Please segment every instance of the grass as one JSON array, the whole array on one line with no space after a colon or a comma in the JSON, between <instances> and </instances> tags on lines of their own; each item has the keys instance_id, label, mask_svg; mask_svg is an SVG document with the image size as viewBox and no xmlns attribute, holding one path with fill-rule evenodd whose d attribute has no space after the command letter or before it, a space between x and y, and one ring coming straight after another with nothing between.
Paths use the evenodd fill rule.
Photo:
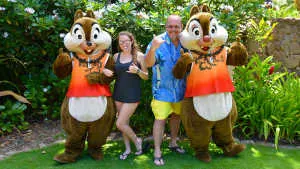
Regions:
<instances>
[{"instance_id":1,"label":"grass","mask_svg":"<svg viewBox=\"0 0 300 169\"><path fill-rule=\"evenodd\" d=\"M140 156L130 155L128 159L123 161L119 160L118 158L124 147L123 143L119 141L113 141L107 143L104 148L104 152L105 158L101 161L94 161L85 151L76 163L61 165L52 160L53 156L58 152L62 152L64 148L64 144L58 144L48 147L27 152L19 153L0 161L0 169L130 169L134 168L139 169L153 169L157 168L162 169L300 169L300 153L299 149L280 149L277 152L274 148L256 145L247 145L247 149L237 157L229 158L222 155L221 150L212 145L210 147L210 152L212 156L212 161L207 164L199 161L193 156L193 152L186 141L182 143L183 147L187 149L187 153L182 155L172 152L167 149L167 142L163 144L164 157L166 165L164 166L158 167L153 164L153 150Z\"/></svg>"}]
</instances>

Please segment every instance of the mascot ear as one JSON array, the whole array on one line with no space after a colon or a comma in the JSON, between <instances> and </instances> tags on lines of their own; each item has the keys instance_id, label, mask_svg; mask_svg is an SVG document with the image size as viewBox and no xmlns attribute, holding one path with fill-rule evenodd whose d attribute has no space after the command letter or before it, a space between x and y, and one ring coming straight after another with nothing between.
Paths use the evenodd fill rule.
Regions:
<instances>
[{"instance_id":1,"label":"mascot ear","mask_svg":"<svg viewBox=\"0 0 300 169\"><path fill-rule=\"evenodd\" d=\"M204 5L199 6L201 12L206 12L210 13L211 12L210 9L207 4L202 4Z\"/></svg>"},{"instance_id":2,"label":"mascot ear","mask_svg":"<svg viewBox=\"0 0 300 169\"><path fill-rule=\"evenodd\" d=\"M200 12L200 10L198 6L195 5L191 8L190 13L190 17L191 17L196 14Z\"/></svg>"},{"instance_id":3,"label":"mascot ear","mask_svg":"<svg viewBox=\"0 0 300 169\"><path fill-rule=\"evenodd\" d=\"M86 16L87 17L96 18L95 15L92 10L88 10Z\"/></svg>"},{"instance_id":4,"label":"mascot ear","mask_svg":"<svg viewBox=\"0 0 300 169\"><path fill-rule=\"evenodd\" d=\"M74 18L74 22L78 19L83 17L83 13L82 10L78 9L75 13Z\"/></svg>"}]
</instances>

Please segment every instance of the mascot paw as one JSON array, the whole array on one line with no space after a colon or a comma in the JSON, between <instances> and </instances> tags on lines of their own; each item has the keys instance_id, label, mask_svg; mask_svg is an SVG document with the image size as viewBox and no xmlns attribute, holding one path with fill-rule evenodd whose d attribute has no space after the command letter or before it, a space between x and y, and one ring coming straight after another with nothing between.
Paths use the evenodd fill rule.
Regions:
<instances>
[{"instance_id":1,"label":"mascot paw","mask_svg":"<svg viewBox=\"0 0 300 169\"><path fill-rule=\"evenodd\" d=\"M65 52L64 53L62 48L59 49L59 54L56 59L53 65L53 70L55 75L60 78L64 78L70 74L71 74L72 68L72 60L68 53Z\"/></svg>"},{"instance_id":2,"label":"mascot paw","mask_svg":"<svg viewBox=\"0 0 300 169\"><path fill-rule=\"evenodd\" d=\"M236 66L245 65L247 63L248 55L246 47L241 43L237 41L238 42L233 42L229 50L228 55L227 64L230 65Z\"/></svg>"},{"instance_id":3,"label":"mascot paw","mask_svg":"<svg viewBox=\"0 0 300 169\"><path fill-rule=\"evenodd\" d=\"M95 84L100 82L101 74L98 72L93 72L88 74L87 73L86 77L88 81L89 84Z\"/></svg>"},{"instance_id":4,"label":"mascot paw","mask_svg":"<svg viewBox=\"0 0 300 169\"><path fill-rule=\"evenodd\" d=\"M58 62L57 64L64 65L70 64L72 61L72 60L68 53L62 51L64 50L61 48L60 47L59 52L57 63Z\"/></svg>"},{"instance_id":5,"label":"mascot paw","mask_svg":"<svg viewBox=\"0 0 300 169\"><path fill-rule=\"evenodd\" d=\"M66 154L68 153L65 153L57 155L54 157L54 160L58 162L59 163L64 164L68 163L72 163L76 161L76 157L74 155Z\"/></svg>"},{"instance_id":6,"label":"mascot paw","mask_svg":"<svg viewBox=\"0 0 300 169\"><path fill-rule=\"evenodd\" d=\"M200 153L196 153L196 155L195 155L197 159L206 163L210 162L211 161L211 157L208 152L204 152Z\"/></svg>"},{"instance_id":7,"label":"mascot paw","mask_svg":"<svg viewBox=\"0 0 300 169\"><path fill-rule=\"evenodd\" d=\"M224 155L230 157L232 157L238 154L244 150L245 150L246 146L243 144L234 144L230 150L231 151L224 151Z\"/></svg>"},{"instance_id":8,"label":"mascot paw","mask_svg":"<svg viewBox=\"0 0 300 169\"><path fill-rule=\"evenodd\" d=\"M194 61L193 57L190 53L186 52L185 54L182 48L180 52L181 54L181 58L180 58L183 63L187 65L193 62Z\"/></svg>"}]
</instances>

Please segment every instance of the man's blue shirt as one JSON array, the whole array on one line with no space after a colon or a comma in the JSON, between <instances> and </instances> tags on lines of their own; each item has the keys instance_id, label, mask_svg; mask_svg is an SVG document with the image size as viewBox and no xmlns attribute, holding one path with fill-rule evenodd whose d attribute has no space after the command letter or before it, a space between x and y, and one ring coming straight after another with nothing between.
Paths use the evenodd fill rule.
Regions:
<instances>
[{"instance_id":1,"label":"man's blue shirt","mask_svg":"<svg viewBox=\"0 0 300 169\"><path fill-rule=\"evenodd\" d=\"M180 56L181 43L176 47L172 42L166 31L165 33L159 35L165 42L161 44L161 46L157 49L155 53L155 57L156 61L152 68L153 75L152 78L152 92L154 99L167 102L178 102L182 100L184 96L186 85L185 78L181 79L177 79L172 75L172 70ZM146 54L149 52L152 42L147 46Z\"/></svg>"}]
</instances>

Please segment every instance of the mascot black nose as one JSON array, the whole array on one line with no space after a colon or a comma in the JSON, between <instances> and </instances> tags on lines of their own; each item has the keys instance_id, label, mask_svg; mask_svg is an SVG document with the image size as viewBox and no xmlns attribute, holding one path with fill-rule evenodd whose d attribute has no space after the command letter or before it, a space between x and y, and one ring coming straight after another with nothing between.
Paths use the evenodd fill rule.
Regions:
<instances>
[{"instance_id":1,"label":"mascot black nose","mask_svg":"<svg viewBox=\"0 0 300 169\"><path fill-rule=\"evenodd\" d=\"M92 43L91 42L87 42L88 47L89 46L92 46Z\"/></svg>"}]
</instances>

